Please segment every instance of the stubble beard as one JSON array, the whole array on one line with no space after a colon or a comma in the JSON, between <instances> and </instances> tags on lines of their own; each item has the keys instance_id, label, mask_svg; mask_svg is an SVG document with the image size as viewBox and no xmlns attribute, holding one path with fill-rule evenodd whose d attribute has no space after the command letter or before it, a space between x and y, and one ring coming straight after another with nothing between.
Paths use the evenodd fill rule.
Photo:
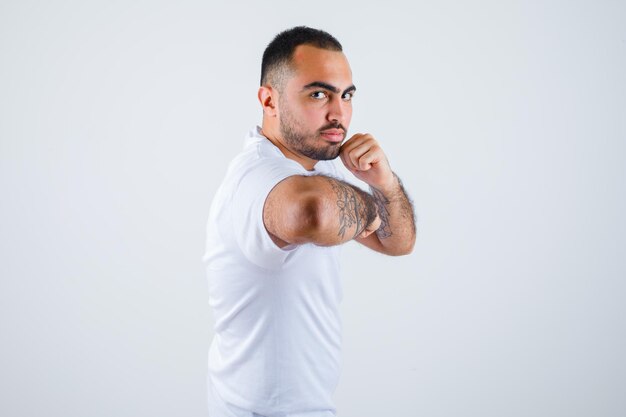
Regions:
<instances>
[{"instance_id":1,"label":"stubble beard","mask_svg":"<svg viewBox=\"0 0 626 417\"><path fill-rule=\"evenodd\" d=\"M321 136L321 131L333 128L343 128L339 123L326 125L313 134L309 134L298 130L296 121L294 120L289 112L284 112L281 116L279 128L283 139L290 148L311 159L320 161L323 160L331 160L336 159L339 155L341 146L341 142L335 143L327 143ZM314 145L319 143L319 147Z\"/></svg>"}]
</instances>

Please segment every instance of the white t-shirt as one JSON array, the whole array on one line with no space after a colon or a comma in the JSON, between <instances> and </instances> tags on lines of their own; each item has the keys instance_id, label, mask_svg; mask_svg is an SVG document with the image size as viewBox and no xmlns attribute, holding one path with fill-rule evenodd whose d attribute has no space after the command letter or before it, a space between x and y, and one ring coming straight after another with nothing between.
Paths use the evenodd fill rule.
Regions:
<instances>
[{"instance_id":1,"label":"white t-shirt","mask_svg":"<svg viewBox=\"0 0 626 417\"><path fill-rule=\"evenodd\" d=\"M319 161L313 171L307 171L298 163L285 157L272 143L260 134L260 128L256 127L248 135L242 152L231 162L224 180L212 202L207 227L207 243L205 257L209 286L209 301L215 321L214 336L209 352L209 375L219 396L228 403L267 416L318 410L336 410L332 396L338 382L340 371L341 324L339 309L342 293L339 271L339 246L325 247L308 244L279 248L271 239L264 226L262 213L266 197L275 185L289 176L322 174L342 178L333 161Z\"/></svg>"}]
</instances>

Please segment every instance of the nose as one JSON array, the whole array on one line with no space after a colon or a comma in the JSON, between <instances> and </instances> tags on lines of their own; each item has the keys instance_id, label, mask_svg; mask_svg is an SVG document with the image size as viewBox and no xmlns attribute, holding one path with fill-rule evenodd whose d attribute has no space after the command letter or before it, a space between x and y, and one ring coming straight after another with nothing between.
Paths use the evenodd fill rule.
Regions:
<instances>
[{"instance_id":1,"label":"nose","mask_svg":"<svg viewBox=\"0 0 626 417\"><path fill-rule=\"evenodd\" d=\"M329 122L336 122L340 124L346 124L346 118L349 118L350 110L348 107L351 104L341 99L341 97L335 96L329 103L327 118Z\"/></svg>"}]
</instances>

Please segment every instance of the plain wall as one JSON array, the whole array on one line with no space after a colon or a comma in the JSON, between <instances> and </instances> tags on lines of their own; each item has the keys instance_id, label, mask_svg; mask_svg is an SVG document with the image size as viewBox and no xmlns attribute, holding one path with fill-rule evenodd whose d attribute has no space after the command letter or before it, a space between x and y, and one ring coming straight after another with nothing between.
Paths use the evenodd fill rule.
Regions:
<instances>
[{"instance_id":1,"label":"plain wall","mask_svg":"<svg viewBox=\"0 0 626 417\"><path fill-rule=\"evenodd\" d=\"M0 415L5 416L205 416L205 374L212 324L202 257L209 204L231 158L240 150L245 132L262 120L256 97L262 50L277 32L302 23L330 31L343 43L358 88L350 132L370 132L379 140L414 201L418 219L418 239L413 255L399 258L383 257L351 243L344 249L344 366L336 398L340 417L438 416L614 416L626 414L625 238L626 75L626 4L622 1L508 1L320 2L82 1L0 1Z\"/></svg>"}]
</instances>

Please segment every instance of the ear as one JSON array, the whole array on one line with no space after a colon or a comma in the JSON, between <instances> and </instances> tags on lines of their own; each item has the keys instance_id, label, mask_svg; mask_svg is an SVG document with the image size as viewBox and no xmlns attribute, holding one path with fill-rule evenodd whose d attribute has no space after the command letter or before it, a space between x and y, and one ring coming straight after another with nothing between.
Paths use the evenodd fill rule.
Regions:
<instances>
[{"instance_id":1,"label":"ear","mask_svg":"<svg viewBox=\"0 0 626 417\"><path fill-rule=\"evenodd\" d=\"M277 92L272 87L268 86L261 86L258 91L258 98L262 107L264 114L271 117L276 117L277 113L276 105L277 101Z\"/></svg>"}]
</instances>

